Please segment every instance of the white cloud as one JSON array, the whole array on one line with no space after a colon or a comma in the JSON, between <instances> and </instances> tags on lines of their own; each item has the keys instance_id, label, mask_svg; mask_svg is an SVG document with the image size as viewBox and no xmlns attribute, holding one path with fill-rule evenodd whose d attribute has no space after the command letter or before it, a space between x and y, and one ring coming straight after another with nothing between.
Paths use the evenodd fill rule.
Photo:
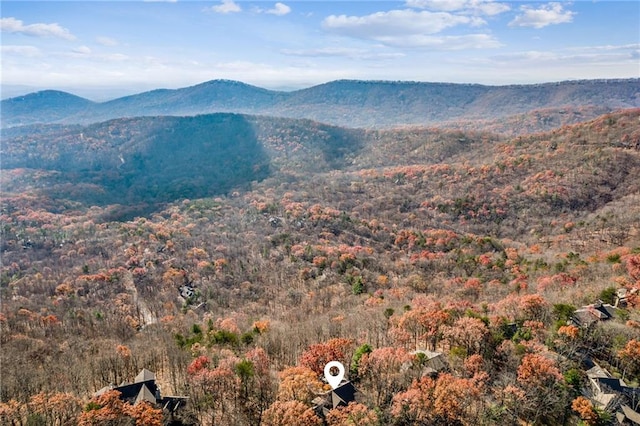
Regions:
<instances>
[{"instance_id":1,"label":"white cloud","mask_svg":"<svg viewBox=\"0 0 640 426\"><path fill-rule=\"evenodd\" d=\"M572 51L605 51L624 50L628 51L629 50L633 51L639 49L640 49L640 43L632 43L634 44L618 45L607 45L589 46L585 46L568 48L567 50Z\"/></svg>"},{"instance_id":2,"label":"white cloud","mask_svg":"<svg viewBox=\"0 0 640 426\"><path fill-rule=\"evenodd\" d=\"M532 27L538 29L554 24L568 23L572 22L575 12L564 10L563 5L556 2L551 2L536 9L525 5L520 7L522 14L515 17L509 24L509 26L516 27Z\"/></svg>"},{"instance_id":3,"label":"white cloud","mask_svg":"<svg viewBox=\"0 0 640 426\"><path fill-rule=\"evenodd\" d=\"M116 46L118 45L118 41L112 38L108 37L101 36L96 38L96 41L100 44L104 46L110 46L108 47Z\"/></svg>"},{"instance_id":4,"label":"white cloud","mask_svg":"<svg viewBox=\"0 0 640 426\"><path fill-rule=\"evenodd\" d=\"M323 20L322 25L324 29L340 34L360 38L378 40L384 38L408 35L417 35L434 34L456 25L482 25L486 23L482 18L463 16L442 12L416 11L407 9L405 10L393 10L386 12L379 12L364 16L331 15Z\"/></svg>"},{"instance_id":5,"label":"white cloud","mask_svg":"<svg viewBox=\"0 0 640 426\"><path fill-rule=\"evenodd\" d=\"M226 14L231 13L237 13L242 11L242 8L236 3L232 0L221 0L221 4L205 9L218 13Z\"/></svg>"},{"instance_id":6,"label":"white cloud","mask_svg":"<svg viewBox=\"0 0 640 426\"><path fill-rule=\"evenodd\" d=\"M487 2L479 2L473 9L483 14L491 16L506 12L511 9L507 4L489 1Z\"/></svg>"},{"instance_id":7,"label":"white cloud","mask_svg":"<svg viewBox=\"0 0 640 426\"><path fill-rule=\"evenodd\" d=\"M342 47L323 47L325 48L309 49L285 49L281 50L281 53L288 56L309 57L344 57L352 59L365 60L375 60L394 59L404 57L405 53L393 52L375 52L365 49Z\"/></svg>"},{"instance_id":8,"label":"white cloud","mask_svg":"<svg viewBox=\"0 0 640 426\"><path fill-rule=\"evenodd\" d=\"M113 53L115 54L108 54L99 56L99 60L100 59L107 62L117 62L126 61L130 59L131 58L127 55L118 53Z\"/></svg>"},{"instance_id":9,"label":"white cloud","mask_svg":"<svg viewBox=\"0 0 640 426\"><path fill-rule=\"evenodd\" d=\"M88 46L83 45L73 49L73 52L76 53L83 55L87 55L91 54L92 51L91 50Z\"/></svg>"},{"instance_id":10,"label":"white cloud","mask_svg":"<svg viewBox=\"0 0 640 426\"><path fill-rule=\"evenodd\" d=\"M537 65L543 64L546 66L556 67L561 66L584 66L588 65L597 66L602 66L618 64L622 67L626 64L630 64L637 63L637 55L640 44L631 44L627 45L583 46L556 50L552 51L539 51L533 50L497 55L490 58L493 61L504 64Z\"/></svg>"},{"instance_id":11,"label":"white cloud","mask_svg":"<svg viewBox=\"0 0 640 426\"><path fill-rule=\"evenodd\" d=\"M413 48L428 48L434 50L452 50L497 48L503 45L493 37L487 34L473 34L458 36L437 36L429 35L415 34L411 35L398 37L379 37L378 41L390 46Z\"/></svg>"},{"instance_id":12,"label":"white cloud","mask_svg":"<svg viewBox=\"0 0 640 426\"><path fill-rule=\"evenodd\" d=\"M494 48L502 45L492 36L487 34L473 34L450 36L438 36L434 35L448 28L460 25L477 26L487 24L484 20L478 17L459 15L443 12L418 11L407 9L405 10L393 10L386 12L380 12L364 16L333 15L326 18L322 24L324 29L339 34L364 39L373 40L388 46L414 48L426 48L440 50L449 50L487 48Z\"/></svg>"},{"instance_id":13,"label":"white cloud","mask_svg":"<svg viewBox=\"0 0 640 426\"><path fill-rule=\"evenodd\" d=\"M272 9L269 9L265 11L265 13L274 15L281 16L285 15L291 12L291 8L285 4L280 2L277 2Z\"/></svg>"},{"instance_id":14,"label":"white cloud","mask_svg":"<svg viewBox=\"0 0 640 426\"><path fill-rule=\"evenodd\" d=\"M83 45L72 49L69 51L59 51L47 52L48 59L68 61L71 59L88 63L114 63L126 61L132 59L131 56L120 53L97 53L87 46ZM80 62L76 62L70 61L69 64L78 63Z\"/></svg>"},{"instance_id":15,"label":"white cloud","mask_svg":"<svg viewBox=\"0 0 640 426\"><path fill-rule=\"evenodd\" d=\"M557 53L540 51L524 51L522 52L518 52L506 54L498 55L491 57L490 59L500 62L534 62L534 63L542 61L556 61L559 59L559 55Z\"/></svg>"},{"instance_id":16,"label":"white cloud","mask_svg":"<svg viewBox=\"0 0 640 426\"><path fill-rule=\"evenodd\" d=\"M38 37L55 37L70 40L75 40L76 38L69 30L56 23L47 24L45 23L38 23L25 25L22 21L12 17L0 18L0 30L3 32L16 33Z\"/></svg>"},{"instance_id":17,"label":"white cloud","mask_svg":"<svg viewBox=\"0 0 640 426\"><path fill-rule=\"evenodd\" d=\"M443 11L450 12L459 11L488 15L490 16L499 14L510 10L510 7L506 4L488 0L406 0L406 6L412 8L427 9L435 11Z\"/></svg>"},{"instance_id":18,"label":"white cloud","mask_svg":"<svg viewBox=\"0 0 640 426\"><path fill-rule=\"evenodd\" d=\"M338 56L347 57L353 57L366 51L362 49L343 47L324 47L326 48L308 49L284 49L280 52L289 56L319 57L334 57Z\"/></svg>"},{"instance_id":19,"label":"white cloud","mask_svg":"<svg viewBox=\"0 0 640 426\"><path fill-rule=\"evenodd\" d=\"M34 46L24 45L3 45L5 46L0 46L0 50L4 56L6 54L12 55L28 57L33 57L40 56L41 52L38 48Z\"/></svg>"},{"instance_id":20,"label":"white cloud","mask_svg":"<svg viewBox=\"0 0 640 426\"><path fill-rule=\"evenodd\" d=\"M412 8L427 9L439 11L456 11L464 8L468 2L468 0L407 0L405 5Z\"/></svg>"}]
</instances>

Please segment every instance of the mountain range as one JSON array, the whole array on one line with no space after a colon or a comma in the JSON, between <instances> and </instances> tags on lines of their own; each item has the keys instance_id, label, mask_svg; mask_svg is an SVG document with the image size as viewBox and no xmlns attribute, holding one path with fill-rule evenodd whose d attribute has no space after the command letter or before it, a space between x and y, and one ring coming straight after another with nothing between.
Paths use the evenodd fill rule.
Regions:
<instances>
[{"instance_id":1,"label":"mountain range","mask_svg":"<svg viewBox=\"0 0 640 426\"><path fill-rule=\"evenodd\" d=\"M272 91L235 81L216 80L180 89L159 89L99 103L64 92L48 90L2 100L1 126L5 128L39 123L88 124L116 118L160 115L186 116L224 112L309 119L339 126L366 128L385 128L409 125L432 126L456 126L461 122L477 128L478 123L508 130L512 122L522 120L523 115L533 114L534 122L529 131L549 130L555 126L584 121L610 111L640 106L640 79L573 81L527 85L489 86L474 84L341 80L290 92Z\"/></svg>"}]
</instances>

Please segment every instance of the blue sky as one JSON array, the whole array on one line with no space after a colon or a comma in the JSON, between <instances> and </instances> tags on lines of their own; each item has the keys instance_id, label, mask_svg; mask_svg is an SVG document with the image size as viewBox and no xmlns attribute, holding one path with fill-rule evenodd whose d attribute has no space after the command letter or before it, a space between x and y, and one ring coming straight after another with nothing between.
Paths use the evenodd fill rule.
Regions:
<instances>
[{"instance_id":1,"label":"blue sky","mask_svg":"<svg viewBox=\"0 0 640 426\"><path fill-rule=\"evenodd\" d=\"M330 1L252 1L228 0L212 1L1 1L2 98L45 88L63 89L98 100L158 88L178 88L213 79L233 79L268 88L290 90L338 79L404 80L493 84L531 83L577 79L640 77L640 1L498 2L483 0Z\"/></svg>"}]
</instances>

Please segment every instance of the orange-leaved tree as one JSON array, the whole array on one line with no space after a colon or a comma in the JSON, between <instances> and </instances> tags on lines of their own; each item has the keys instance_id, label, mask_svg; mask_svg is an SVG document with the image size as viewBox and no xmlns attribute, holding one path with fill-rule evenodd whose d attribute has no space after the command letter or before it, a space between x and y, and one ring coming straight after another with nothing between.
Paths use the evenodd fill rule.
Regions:
<instances>
[{"instance_id":1,"label":"orange-leaved tree","mask_svg":"<svg viewBox=\"0 0 640 426\"><path fill-rule=\"evenodd\" d=\"M433 394L435 389L435 381L427 376L425 376L419 379L415 379L406 391L397 393L393 398L391 413L394 419L401 424L428 424L433 421L435 415L433 403L434 398Z\"/></svg>"},{"instance_id":2,"label":"orange-leaved tree","mask_svg":"<svg viewBox=\"0 0 640 426\"><path fill-rule=\"evenodd\" d=\"M135 421L136 426L162 426L163 422L163 418L162 409L154 408L149 402L141 402L127 408L127 412Z\"/></svg>"},{"instance_id":3,"label":"orange-leaved tree","mask_svg":"<svg viewBox=\"0 0 640 426\"><path fill-rule=\"evenodd\" d=\"M280 384L277 395L277 399L281 401L289 401L293 400L305 403L310 403L315 396L328 390L327 386L320 381L317 374L312 370L306 367L298 366L294 367L290 367L280 372Z\"/></svg>"},{"instance_id":4,"label":"orange-leaved tree","mask_svg":"<svg viewBox=\"0 0 640 426\"><path fill-rule=\"evenodd\" d=\"M465 354L469 355L479 353L482 349L486 341L489 331L486 325L480 319L468 317L461 317L451 326L445 326L443 334L444 338L449 344L450 348L458 347L464 350Z\"/></svg>"},{"instance_id":5,"label":"orange-leaved tree","mask_svg":"<svg viewBox=\"0 0 640 426\"><path fill-rule=\"evenodd\" d=\"M26 405L20 403L14 399L12 399L6 402L0 402L0 424L12 425L22 425L24 418L26 414Z\"/></svg>"},{"instance_id":6,"label":"orange-leaved tree","mask_svg":"<svg viewBox=\"0 0 640 426\"><path fill-rule=\"evenodd\" d=\"M567 391L563 385L564 379L555 362L541 354L533 353L524 356L517 372L517 382L527 397L523 399L522 411L528 419L534 422L551 423L557 423L563 415L564 409L569 403Z\"/></svg>"},{"instance_id":7,"label":"orange-leaved tree","mask_svg":"<svg viewBox=\"0 0 640 426\"><path fill-rule=\"evenodd\" d=\"M303 403L298 401L276 401L263 413L261 426L289 426L293 425L300 426L322 426L322 420L316 415L312 409Z\"/></svg>"},{"instance_id":8,"label":"orange-leaved tree","mask_svg":"<svg viewBox=\"0 0 640 426\"><path fill-rule=\"evenodd\" d=\"M346 406L340 406L329 411L326 416L326 421L328 426L379 426L379 419L377 413L364 405L356 402L351 402Z\"/></svg>"},{"instance_id":9,"label":"orange-leaved tree","mask_svg":"<svg viewBox=\"0 0 640 426\"><path fill-rule=\"evenodd\" d=\"M405 345L408 348L426 347L434 351L442 335L443 327L450 319L450 314L442 307L441 303L431 298L421 298L414 301L414 308L404 313L399 319L395 320L393 326L390 330L391 335L397 343Z\"/></svg>"},{"instance_id":10,"label":"orange-leaved tree","mask_svg":"<svg viewBox=\"0 0 640 426\"><path fill-rule=\"evenodd\" d=\"M599 420L599 416L592 403L588 399L583 396L579 396L572 402L571 406L574 411L578 413L583 422L590 426L594 426L598 424Z\"/></svg>"},{"instance_id":11,"label":"orange-leaved tree","mask_svg":"<svg viewBox=\"0 0 640 426\"><path fill-rule=\"evenodd\" d=\"M46 393L42 392L32 396L31 397L28 404L30 414L35 414L48 424L55 425L62 425L76 423L82 407L80 399L68 393Z\"/></svg>"},{"instance_id":12,"label":"orange-leaved tree","mask_svg":"<svg viewBox=\"0 0 640 426\"><path fill-rule=\"evenodd\" d=\"M447 424L460 423L466 425L477 424L480 419L483 407L481 395L484 385L483 380L475 380L475 378L467 379L455 377L449 374L441 374L437 379L433 393L433 405L434 411L439 421Z\"/></svg>"},{"instance_id":13,"label":"orange-leaved tree","mask_svg":"<svg viewBox=\"0 0 640 426\"><path fill-rule=\"evenodd\" d=\"M209 417L214 424L219 420L224 420L234 407L240 387L240 380L233 369L238 358L230 356L219 361L218 367L211 368L211 361L206 357L202 356L195 359L188 367L189 374L188 379L191 399L190 404L194 407L201 420L205 417Z\"/></svg>"},{"instance_id":14,"label":"orange-leaved tree","mask_svg":"<svg viewBox=\"0 0 640 426\"><path fill-rule=\"evenodd\" d=\"M410 380L403 370L403 366L413 361L414 357L401 347L385 347L376 349L369 353L365 353L361 359L358 368L358 375L362 381L372 392L374 404L379 407L385 406L390 402L393 395L403 389Z\"/></svg>"},{"instance_id":15,"label":"orange-leaved tree","mask_svg":"<svg viewBox=\"0 0 640 426\"><path fill-rule=\"evenodd\" d=\"M640 340L632 339L627 342L624 348L617 352L625 368L625 374L628 373L632 375L640 374Z\"/></svg>"},{"instance_id":16,"label":"orange-leaved tree","mask_svg":"<svg viewBox=\"0 0 640 426\"><path fill-rule=\"evenodd\" d=\"M115 426L135 424L137 426L161 426L163 418L161 409L153 408L150 404L143 402L133 405L128 404L120 399L120 392L114 390L110 390L102 394L88 403L83 413L79 416L77 425L82 426Z\"/></svg>"},{"instance_id":17,"label":"orange-leaved tree","mask_svg":"<svg viewBox=\"0 0 640 426\"><path fill-rule=\"evenodd\" d=\"M300 365L310 369L319 375L323 374L325 365L331 361L341 361L344 365L348 360L348 351L353 345L353 340L342 338L329 339L326 343L321 343L310 345L308 349L303 352L300 358Z\"/></svg>"}]
</instances>

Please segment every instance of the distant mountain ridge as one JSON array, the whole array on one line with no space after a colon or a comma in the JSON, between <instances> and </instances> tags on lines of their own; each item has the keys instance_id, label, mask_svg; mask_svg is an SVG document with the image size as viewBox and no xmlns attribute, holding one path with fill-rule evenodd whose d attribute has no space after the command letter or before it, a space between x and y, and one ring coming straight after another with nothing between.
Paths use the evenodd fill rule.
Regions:
<instances>
[{"instance_id":1,"label":"distant mountain ridge","mask_svg":"<svg viewBox=\"0 0 640 426\"><path fill-rule=\"evenodd\" d=\"M370 128L385 128L407 125L430 126L462 120L494 120L542 109L598 107L598 113L640 107L640 79L620 79L616 80L587 80L525 85L487 86L476 84L342 80L331 82L292 92L272 91L236 81L215 80L180 89L159 89L98 103L63 92L45 91L2 100L2 127L52 123L87 124L118 118L156 115L185 116L222 112L309 119L339 126ZM583 118L587 120L596 115L586 114Z\"/></svg>"},{"instance_id":2,"label":"distant mountain ridge","mask_svg":"<svg viewBox=\"0 0 640 426\"><path fill-rule=\"evenodd\" d=\"M5 127L5 122L30 124L35 123L52 123L66 118L79 113L85 109L90 109L97 104L89 100L66 92L53 90L44 90L13 98L6 100L2 100L1 107L1 113L2 127Z\"/></svg>"}]
</instances>

